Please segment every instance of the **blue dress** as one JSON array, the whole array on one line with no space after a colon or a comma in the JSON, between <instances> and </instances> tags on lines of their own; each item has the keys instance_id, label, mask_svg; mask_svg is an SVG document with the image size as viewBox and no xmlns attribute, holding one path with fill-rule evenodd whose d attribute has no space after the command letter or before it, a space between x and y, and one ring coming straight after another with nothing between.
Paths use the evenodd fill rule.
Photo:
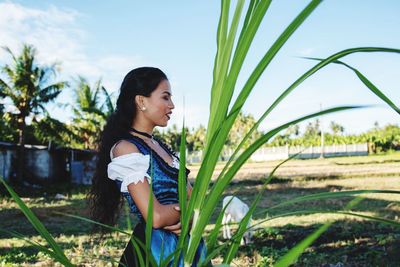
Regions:
<instances>
[{"instance_id":1,"label":"blue dress","mask_svg":"<svg viewBox=\"0 0 400 267\"><path fill-rule=\"evenodd\" d=\"M160 204L175 204L179 203L178 196L178 179L179 169L171 166L139 137L135 136L129 134L124 140L126 140L134 144L143 155L150 155L150 164L147 173L151 178L151 183L154 194ZM151 251L154 258L157 263L165 259L176 250L179 236L167 230L153 228L151 238ZM139 210L128 192L122 192L129 205L131 213L134 213L140 220L133 233L140 240L145 244L145 222ZM136 266L137 262L137 257L132 246L131 242L129 242L120 261L124 266ZM196 266L205 259L206 253L206 247L203 239L197 250L192 266ZM171 149L161 141L157 140L160 145L169 153L177 157ZM116 179L115 182L120 190L122 182ZM180 257L178 266L184 266L182 257ZM186 168L186 178L190 171ZM172 265L173 259L168 266ZM143 257L145 260L145 253Z\"/></svg>"}]
</instances>

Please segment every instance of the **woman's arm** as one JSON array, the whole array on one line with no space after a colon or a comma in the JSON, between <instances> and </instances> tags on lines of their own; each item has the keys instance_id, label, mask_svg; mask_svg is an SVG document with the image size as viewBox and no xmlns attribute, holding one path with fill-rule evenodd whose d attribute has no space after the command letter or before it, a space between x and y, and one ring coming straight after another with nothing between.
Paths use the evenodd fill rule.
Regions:
<instances>
[{"instance_id":1,"label":"woman's arm","mask_svg":"<svg viewBox=\"0 0 400 267\"><path fill-rule=\"evenodd\" d=\"M181 225L180 221L175 224L170 225L166 226L163 227L163 229L170 231L178 235L180 235L181 231ZM188 178L187 183L187 200L189 200L191 196L192 190L193 189L189 180ZM190 220L190 228L188 229L191 229L192 224L192 220ZM178 210L180 210L180 208L175 208Z\"/></svg>"},{"instance_id":2,"label":"woman's arm","mask_svg":"<svg viewBox=\"0 0 400 267\"><path fill-rule=\"evenodd\" d=\"M156 198L153 193L153 215L152 224L154 228L161 228L168 225L172 225L177 223L180 219L180 212L174 207L179 207L179 204L174 204L164 205L160 204ZM136 205L137 206L146 222L148 217L148 207L150 196L150 185L145 178L144 182L140 182L136 184L132 183L133 184L128 185L128 190Z\"/></svg>"},{"instance_id":3,"label":"woman's arm","mask_svg":"<svg viewBox=\"0 0 400 267\"><path fill-rule=\"evenodd\" d=\"M189 200L191 196L192 190L193 189L189 180L188 178L187 180L187 200Z\"/></svg>"},{"instance_id":4,"label":"woman's arm","mask_svg":"<svg viewBox=\"0 0 400 267\"><path fill-rule=\"evenodd\" d=\"M153 215L152 226L155 228L160 228L167 225L171 225L177 223L180 218L180 212L173 208L179 207L179 204L175 204L165 205L160 204L156 198L153 193ZM142 215L146 222L148 217L148 207L150 196L150 185L145 177L143 182L132 183L128 185L128 191ZM117 157L131 153L141 153L136 146L130 142L125 140L121 140L115 147L112 152L113 157Z\"/></svg>"}]
</instances>

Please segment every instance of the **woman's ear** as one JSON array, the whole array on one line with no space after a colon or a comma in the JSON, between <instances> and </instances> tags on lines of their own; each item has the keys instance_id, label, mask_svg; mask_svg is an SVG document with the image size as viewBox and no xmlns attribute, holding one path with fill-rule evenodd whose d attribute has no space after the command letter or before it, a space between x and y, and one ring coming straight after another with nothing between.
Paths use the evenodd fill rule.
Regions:
<instances>
[{"instance_id":1,"label":"woman's ear","mask_svg":"<svg viewBox=\"0 0 400 267\"><path fill-rule=\"evenodd\" d=\"M135 101L136 105L139 110L144 111L147 109L146 106L145 101L145 97L141 95L136 95L135 97Z\"/></svg>"},{"instance_id":2,"label":"woman's ear","mask_svg":"<svg viewBox=\"0 0 400 267\"><path fill-rule=\"evenodd\" d=\"M140 109L144 106L143 101L143 96L139 95L137 95L136 94L135 99L136 108L137 106L139 110Z\"/></svg>"}]
</instances>

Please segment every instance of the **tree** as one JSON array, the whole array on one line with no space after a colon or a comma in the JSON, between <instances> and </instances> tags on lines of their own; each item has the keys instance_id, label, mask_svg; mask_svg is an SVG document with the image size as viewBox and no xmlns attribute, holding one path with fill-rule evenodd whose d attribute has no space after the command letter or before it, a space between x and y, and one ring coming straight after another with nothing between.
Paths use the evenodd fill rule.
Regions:
<instances>
[{"instance_id":1,"label":"tree","mask_svg":"<svg viewBox=\"0 0 400 267\"><path fill-rule=\"evenodd\" d=\"M362 134L363 138L368 142L373 143L373 152L381 152L391 150L396 150L400 149L400 126L393 124L389 124L385 126L380 128L375 127L367 132Z\"/></svg>"},{"instance_id":2,"label":"tree","mask_svg":"<svg viewBox=\"0 0 400 267\"><path fill-rule=\"evenodd\" d=\"M341 125L333 121L331 121L330 124L330 128L333 134L334 135L336 136L340 134L341 135L343 135L344 131L344 127Z\"/></svg>"},{"instance_id":3,"label":"tree","mask_svg":"<svg viewBox=\"0 0 400 267\"><path fill-rule=\"evenodd\" d=\"M55 119L50 117L51 116L47 115L45 117L38 119L35 117L32 122L32 129L34 137L40 142L46 144L56 144L62 146L71 146L71 140L78 140L79 138L66 124Z\"/></svg>"},{"instance_id":4,"label":"tree","mask_svg":"<svg viewBox=\"0 0 400 267\"><path fill-rule=\"evenodd\" d=\"M191 130L187 127L185 127L186 135L186 148L189 153L195 151L201 150L204 144L204 141L206 129L202 124L196 130L193 126ZM169 128L165 131L161 132L159 130L155 129L153 133L154 136L162 140L171 147L174 151L179 152L180 148L181 136L181 130L179 130L176 124L173 124L171 128Z\"/></svg>"},{"instance_id":5,"label":"tree","mask_svg":"<svg viewBox=\"0 0 400 267\"><path fill-rule=\"evenodd\" d=\"M79 76L75 83L76 85L74 89L75 101L72 107L74 115L72 129L75 135L79 137L78 139L71 140L74 144L74 146L86 149L95 149L96 139L98 134L104 126L107 117L115 110L112 98L112 94L110 95L102 84L100 79L95 82L92 87L84 77Z\"/></svg>"},{"instance_id":6,"label":"tree","mask_svg":"<svg viewBox=\"0 0 400 267\"><path fill-rule=\"evenodd\" d=\"M240 112L236 121L233 126L233 128L229 135L229 139L225 143L226 148L235 149L236 147L245 136L248 131L253 127L256 122L254 118L251 114L246 115ZM186 147L189 153L190 152L201 150L204 146L206 132L206 128L201 124L197 129L195 128L190 129L186 126ZM179 151L181 132L178 128L176 124L174 124L164 132L154 131L154 135L158 137L168 143L174 151ZM244 144L244 148L248 147L249 143L252 141L254 141L261 136L261 132L255 130L249 140Z\"/></svg>"},{"instance_id":7,"label":"tree","mask_svg":"<svg viewBox=\"0 0 400 267\"><path fill-rule=\"evenodd\" d=\"M55 100L55 99L67 85L66 81L52 83L53 78L57 75L56 64L46 66L37 64L36 59L36 49L30 45L24 44L20 55L16 56L8 47L4 48L12 58L12 65L5 64L0 70L5 74L5 79L0 79L0 96L3 98L10 98L17 112L11 115L16 122L18 133L18 147L17 159L18 157L16 182L21 180L24 174L24 148L25 142L26 120L27 116L36 116L43 113L48 113L45 107L46 104Z\"/></svg>"},{"instance_id":8,"label":"tree","mask_svg":"<svg viewBox=\"0 0 400 267\"><path fill-rule=\"evenodd\" d=\"M200 125L197 129L193 128L192 130L187 136L188 150L191 151L189 152L202 150L202 149L204 146L205 139L206 133L206 128L202 125Z\"/></svg>"},{"instance_id":9,"label":"tree","mask_svg":"<svg viewBox=\"0 0 400 267\"><path fill-rule=\"evenodd\" d=\"M173 124L171 128L169 128L161 133L155 133L155 136L160 138L160 139L164 140L164 142L170 146L173 151L178 152L179 152L179 150L181 139L181 130L178 130L178 128L176 124ZM188 128L186 126L185 131L186 129L186 134L189 135L190 133Z\"/></svg>"},{"instance_id":10,"label":"tree","mask_svg":"<svg viewBox=\"0 0 400 267\"><path fill-rule=\"evenodd\" d=\"M307 125L305 129L304 136L306 138L315 138L315 137L320 135L321 134L320 125L320 121L317 119L312 122L309 122Z\"/></svg>"},{"instance_id":11,"label":"tree","mask_svg":"<svg viewBox=\"0 0 400 267\"><path fill-rule=\"evenodd\" d=\"M298 124L293 125L289 126L285 132L285 134L289 136L290 137L298 137L300 133L300 128Z\"/></svg>"},{"instance_id":12,"label":"tree","mask_svg":"<svg viewBox=\"0 0 400 267\"><path fill-rule=\"evenodd\" d=\"M245 114L241 111L240 111L237 118L234 123L230 132L229 133L228 138L225 143L226 146L231 149L235 149L254 125L255 125L256 121L252 114ZM247 141L243 146L243 149L245 149L252 143L261 136L261 132L256 129L252 134Z\"/></svg>"},{"instance_id":13,"label":"tree","mask_svg":"<svg viewBox=\"0 0 400 267\"><path fill-rule=\"evenodd\" d=\"M1 103L0 106L0 133L1 141L12 142L17 139L18 134L16 130L16 122L14 118L13 117L11 112L7 112L3 103Z\"/></svg>"}]
</instances>

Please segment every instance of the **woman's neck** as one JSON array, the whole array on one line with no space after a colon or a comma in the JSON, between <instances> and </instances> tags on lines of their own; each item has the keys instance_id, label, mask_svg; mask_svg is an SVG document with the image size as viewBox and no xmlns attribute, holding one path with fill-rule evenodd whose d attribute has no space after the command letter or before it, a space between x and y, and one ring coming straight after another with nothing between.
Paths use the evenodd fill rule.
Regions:
<instances>
[{"instance_id":1,"label":"woman's neck","mask_svg":"<svg viewBox=\"0 0 400 267\"><path fill-rule=\"evenodd\" d=\"M141 128L133 126L132 127L131 129L134 130L132 131L138 134L141 134L142 133L146 135L151 136L153 135L153 131L152 129L150 130L143 128Z\"/></svg>"},{"instance_id":2,"label":"woman's neck","mask_svg":"<svg viewBox=\"0 0 400 267\"><path fill-rule=\"evenodd\" d=\"M132 124L131 127L136 130L140 132L146 133L150 135L153 135L153 131L154 127L141 125L136 124Z\"/></svg>"},{"instance_id":3,"label":"woman's neck","mask_svg":"<svg viewBox=\"0 0 400 267\"><path fill-rule=\"evenodd\" d=\"M151 142L154 145L157 143L153 137L153 131L154 127L147 127L142 124L135 123L137 124L132 124L130 132L130 134L138 137L145 141L150 145Z\"/></svg>"}]
</instances>

